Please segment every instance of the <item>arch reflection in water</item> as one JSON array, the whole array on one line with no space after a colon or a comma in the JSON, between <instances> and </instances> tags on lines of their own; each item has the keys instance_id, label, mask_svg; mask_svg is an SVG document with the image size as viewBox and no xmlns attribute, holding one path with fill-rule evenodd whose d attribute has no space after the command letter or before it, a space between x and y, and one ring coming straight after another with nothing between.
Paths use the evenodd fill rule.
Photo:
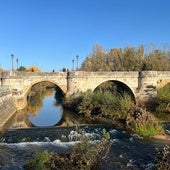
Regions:
<instances>
[{"instance_id":1,"label":"arch reflection in water","mask_svg":"<svg viewBox=\"0 0 170 170\"><path fill-rule=\"evenodd\" d=\"M53 126L57 124L61 119L63 114L63 109L62 104L57 103L57 96L54 92L51 96L46 96L43 100L42 104L42 108L38 111L37 111L35 115L28 113L28 118L31 123L35 126Z\"/></svg>"}]
</instances>

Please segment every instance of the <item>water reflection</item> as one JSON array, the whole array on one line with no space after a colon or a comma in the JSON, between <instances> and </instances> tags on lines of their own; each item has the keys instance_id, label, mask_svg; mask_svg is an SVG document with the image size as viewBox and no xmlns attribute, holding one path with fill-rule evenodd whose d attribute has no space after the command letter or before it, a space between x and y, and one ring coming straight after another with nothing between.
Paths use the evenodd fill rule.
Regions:
<instances>
[{"instance_id":1,"label":"water reflection","mask_svg":"<svg viewBox=\"0 0 170 170\"><path fill-rule=\"evenodd\" d=\"M32 127L32 125L28 118L27 114L26 116L26 111L25 109L23 110L17 111L9 120L5 125L3 128L5 129L3 130L7 129L22 128L27 128Z\"/></svg>"},{"instance_id":2,"label":"water reflection","mask_svg":"<svg viewBox=\"0 0 170 170\"><path fill-rule=\"evenodd\" d=\"M61 119L62 118L63 110L62 105L58 104L57 106L56 104L55 97L54 99L55 92L52 93L54 94L50 96L46 96L43 100L42 105L43 107L38 111L34 112L34 115L31 115L33 114L29 112L28 114L29 116L28 118L30 121L34 126L53 126L58 123Z\"/></svg>"},{"instance_id":3,"label":"water reflection","mask_svg":"<svg viewBox=\"0 0 170 170\"><path fill-rule=\"evenodd\" d=\"M28 95L28 100L26 101L28 101L27 105L26 110L29 114L30 115L34 116L35 114L35 117L38 113L40 109L41 110L43 107L44 102L43 104L43 102L46 97L50 97L53 96L54 92L54 88L47 88L49 89L45 88L45 90L43 86L43 88L39 85L34 85L36 86L35 87L33 86ZM40 88L38 89L37 90L37 86Z\"/></svg>"},{"instance_id":4,"label":"water reflection","mask_svg":"<svg viewBox=\"0 0 170 170\"><path fill-rule=\"evenodd\" d=\"M63 113L62 103L61 103L63 95L60 89L55 85L49 82L42 82L33 86L30 91L27 98L28 103L26 109L26 113L28 116L29 121L30 121L33 126L53 126L60 121L61 118Z\"/></svg>"},{"instance_id":5,"label":"water reflection","mask_svg":"<svg viewBox=\"0 0 170 170\"><path fill-rule=\"evenodd\" d=\"M79 115L74 114L71 110L69 110L63 109L63 105L62 103L64 95L63 95L62 91L55 86L54 85L49 87L42 88L42 85L39 85L32 88L27 97L28 101L27 106L25 109L17 111L6 124L3 128L5 129L24 128L28 128L38 126L46 126L44 127L51 126L71 126L92 123L87 120Z\"/></svg>"}]
</instances>

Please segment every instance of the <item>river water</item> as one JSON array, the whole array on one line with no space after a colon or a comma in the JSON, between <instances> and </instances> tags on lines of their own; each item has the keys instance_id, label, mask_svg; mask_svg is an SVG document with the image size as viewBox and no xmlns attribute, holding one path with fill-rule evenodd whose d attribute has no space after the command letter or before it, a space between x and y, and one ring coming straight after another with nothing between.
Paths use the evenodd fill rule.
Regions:
<instances>
[{"instance_id":1,"label":"river water","mask_svg":"<svg viewBox=\"0 0 170 170\"><path fill-rule=\"evenodd\" d=\"M35 153L42 150L47 150L51 152L64 153L70 152L74 146L80 139L81 134L79 134L79 130L83 131L83 135L88 135L92 136L92 142L99 141L101 137L103 129L105 129L110 133L111 139L113 143L110 151L109 156L105 161L102 168L104 170L150 170L154 169L154 161L156 152L156 148L162 148L166 144L170 145L170 141L151 139L145 139L135 134L131 135L124 131L115 127L110 125L98 124L87 124L86 120L79 119L69 112L63 110L62 104L53 93L52 94L44 97L42 102L40 102L41 107L29 107L21 111L16 113L6 125L7 129L1 136L0 141L0 159L1 169L5 170L7 169L14 170L23 169L23 165L32 158ZM167 134L170 130L170 124L166 122L165 127L167 130Z\"/></svg>"}]
</instances>

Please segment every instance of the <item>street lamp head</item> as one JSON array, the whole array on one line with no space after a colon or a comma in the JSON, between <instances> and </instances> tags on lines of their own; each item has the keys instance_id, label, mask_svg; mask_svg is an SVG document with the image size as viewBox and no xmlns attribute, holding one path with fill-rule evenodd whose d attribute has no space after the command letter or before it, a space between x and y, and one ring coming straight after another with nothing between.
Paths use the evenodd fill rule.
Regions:
<instances>
[{"instance_id":1,"label":"street lamp head","mask_svg":"<svg viewBox=\"0 0 170 170\"><path fill-rule=\"evenodd\" d=\"M72 65L73 63L72 70L74 70L74 59L72 59Z\"/></svg>"},{"instance_id":2,"label":"street lamp head","mask_svg":"<svg viewBox=\"0 0 170 170\"><path fill-rule=\"evenodd\" d=\"M77 62L77 71L78 69L78 60L79 56L78 55L76 56Z\"/></svg>"},{"instance_id":3,"label":"street lamp head","mask_svg":"<svg viewBox=\"0 0 170 170\"><path fill-rule=\"evenodd\" d=\"M15 55L11 54L12 66L11 65L12 68L11 68L13 72L13 63L14 56Z\"/></svg>"},{"instance_id":4,"label":"street lamp head","mask_svg":"<svg viewBox=\"0 0 170 170\"><path fill-rule=\"evenodd\" d=\"M18 69L18 63L19 59L17 57L16 61L17 65L17 71Z\"/></svg>"}]
</instances>

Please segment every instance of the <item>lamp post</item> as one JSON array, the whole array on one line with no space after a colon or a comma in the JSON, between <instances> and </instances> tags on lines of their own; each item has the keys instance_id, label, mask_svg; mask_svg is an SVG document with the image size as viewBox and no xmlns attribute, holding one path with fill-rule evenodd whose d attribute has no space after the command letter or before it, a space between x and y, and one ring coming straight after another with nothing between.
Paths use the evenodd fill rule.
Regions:
<instances>
[{"instance_id":1,"label":"lamp post","mask_svg":"<svg viewBox=\"0 0 170 170\"><path fill-rule=\"evenodd\" d=\"M12 72L14 68L13 67L13 62L14 56L15 55L11 54L12 66Z\"/></svg>"},{"instance_id":2,"label":"lamp post","mask_svg":"<svg viewBox=\"0 0 170 170\"><path fill-rule=\"evenodd\" d=\"M74 59L72 59L72 65L73 63L72 69L74 72Z\"/></svg>"},{"instance_id":3,"label":"lamp post","mask_svg":"<svg viewBox=\"0 0 170 170\"><path fill-rule=\"evenodd\" d=\"M77 62L77 71L78 69L78 60L79 56L78 55L76 56Z\"/></svg>"},{"instance_id":4,"label":"lamp post","mask_svg":"<svg viewBox=\"0 0 170 170\"><path fill-rule=\"evenodd\" d=\"M18 69L18 63L19 59L17 57L16 61L17 65L17 71Z\"/></svg>"}]
</instances>

